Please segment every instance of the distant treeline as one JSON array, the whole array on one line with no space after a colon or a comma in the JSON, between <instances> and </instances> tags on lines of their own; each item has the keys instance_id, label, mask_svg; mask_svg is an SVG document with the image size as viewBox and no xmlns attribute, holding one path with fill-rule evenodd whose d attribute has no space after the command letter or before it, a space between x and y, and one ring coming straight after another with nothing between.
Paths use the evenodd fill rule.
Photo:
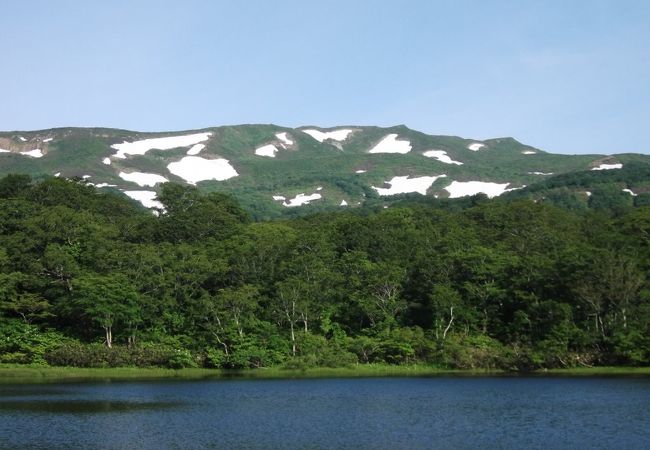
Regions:
<instances>
[{"instance_id":1,"label":"distant treeline","mask_svg":"<svg viewBox=\"0 0 650 450\"><path fill-rule=\"evenodd\" d=\"M340 366L378 362L394 364L422 363L455 368L499 368L515 370L600 364L641 365L650 363L650 206L575 211L525 199L464 198L455 203L404 201L389 208L369 208L257 223L231 197L217 193L203 194L193 187L165 183L159 198L166 210L157 217L117 193L102 193L82 181L51 178L36 182L24 175L9 175L0 182L0 362L84 366L200 366L224 368Z\"/></svg>"}]
</instances>

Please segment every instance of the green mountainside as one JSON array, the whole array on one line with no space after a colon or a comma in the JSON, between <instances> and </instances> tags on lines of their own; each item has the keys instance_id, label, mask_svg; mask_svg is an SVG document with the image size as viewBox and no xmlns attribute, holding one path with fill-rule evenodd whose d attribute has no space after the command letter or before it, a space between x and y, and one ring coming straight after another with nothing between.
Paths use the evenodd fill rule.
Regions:
<instances>
[{"instance_id":1,"label":"green mountainside","mask_svg":"<svg viewBox=\"0 0 650 450\"><path fill-rule=\"evenodd\" d=\"M565 155L551 154L523 144L509 137L480 141L451 136L432 136L401 126L387 128L352 126L324 129L316 127L289 128L272 125L239 125L178 132L146 133L104 128L65 128L26 132L0 132L0 175L24 173L38 179L44 176L78 177L102 189L126 191L151 191L150 198L160 192L162 183L147 186L121 178L119 174L133 174L182 183L193 181L189 173L207 172L206 179L195 184L204 192L220 192L232 194L257 219L296 215L370 204L388 206L397 198L379 194L376 188L388 188L393 177L438 177L416 187L407 187L405 192L426 192L427 197L447 198L451 194L445 188L458 181L461 190L471 188L466 182L491 183L495 185L474 185L470 194L482 192L492 196L514 188L507 196L556 201L579 209L597 201L588 195L602 196L602 189L630 203L646 202L650 187L647 169L639 169L650 163L650 156L634 154L607 155ZM121 159L113 145L151 139L195 135L204 133L204 140L163 150L154 145L143 154L127 154ZM170 171L170 166L186 158L192 159L195 166L184 167L182 176ZM220 169L210 165L215 159L238 174L226 179ZM369 153L383 140L390 151L405 151L410 146L408 153ZM573 182L570 173L585 172L589 183ZM442 151L448 162L423 155L430 150ZM256 149L270 149L269 145L276 146L274 157L256 154ZM313 132L335 132L330 139L316 139ZM312 200L299 206L286 206L301 203L296 198L300 193ZM205 146L189 156L187 152L199 143ZM592 170L603 165L618 170ZM590 183L598 186L594 193L588 190ZM636 178L632 184L626 177L633 173Z\"/></svg>"}]
</instances>

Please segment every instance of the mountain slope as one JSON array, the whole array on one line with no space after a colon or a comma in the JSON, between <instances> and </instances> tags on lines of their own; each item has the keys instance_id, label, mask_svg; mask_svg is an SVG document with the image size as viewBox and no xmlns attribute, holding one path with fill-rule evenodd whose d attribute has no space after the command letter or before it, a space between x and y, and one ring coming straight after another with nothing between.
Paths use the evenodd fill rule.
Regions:
<instances>
[{"instance_id":1,"label":"mountain slope","mask_svg":"<svg viewBox=\"0 0 650 450\"><path fill-rule=\"evenodd\" d=\"M0 132L0 176L9 173L26 173L33 176L54 175L66 177L84 177L86 181L104 189L118 189L150 206L155 206L154 197L162 181L196 184L201 190L231 193L258 218L301 213L363 204L368 198L413 192L444 198L484 193L490 196L533 185L555 175L594 169L613 169L650 162L650 156L630 154L612 156L598 155L556 155L522 144L511 137L479 141L450 136L432 136L401 126L386 128L362 126L349 126L326 129L315 127L288 128L272 125L239 125L178 132L146 133L104 128L66 128L27 132Z\"/></svg>"}]
</instances>

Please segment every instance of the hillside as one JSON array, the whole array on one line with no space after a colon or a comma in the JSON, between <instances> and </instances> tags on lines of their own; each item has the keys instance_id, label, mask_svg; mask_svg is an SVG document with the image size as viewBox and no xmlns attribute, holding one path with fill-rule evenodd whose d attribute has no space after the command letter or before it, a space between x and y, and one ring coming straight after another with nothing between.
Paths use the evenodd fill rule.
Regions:
<instances>
[{"instance_id":1,"label":"hillside","mask_svg":"<svg viewBox=\"0 0 650 450\"><path fill-rule=\"evenodd\" d=\"M395 194L414 193L441 198L454 198L481 193L491 197L524 188L528 189L555 176L582 171L592 171L595 175L650 163L650 156L634 154L607 155L561 155L548 153L506 137L480 141L451 136L432 136L401 126L386 128L359 126L349 126L326 129L315 127L289 128L272 125L238 125L177 132L147 133L101 128L65 128L26 132L0 132L0 176L12 173L25 173L37 178L44 176L78 177L101 189L122 191L147 207L160 207L156 198L162 184L168 181L195 185L205 192L216 191L233 194L246 209L259 219L352 207L372 202L389 205ZM639 182L637 196L650 190L647 183ZM622 180L619 192L630 187Z\"/></svg>"}]
</instances>

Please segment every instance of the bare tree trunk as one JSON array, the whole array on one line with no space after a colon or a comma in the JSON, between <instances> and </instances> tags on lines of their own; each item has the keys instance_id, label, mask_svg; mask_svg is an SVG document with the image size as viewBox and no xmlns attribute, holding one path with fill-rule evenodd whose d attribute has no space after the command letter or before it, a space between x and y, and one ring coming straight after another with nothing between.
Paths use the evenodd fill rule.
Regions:
<instances>
[{"instance_id":1,"label":"bare tree trunk","mask_svg":"<svg viewBox=\"0 0 650 450\"><path fill-rule=\"evenodd\" d=\"M290 321L290 326L292 345L292 354L295 358L297 350L295 334L294 329L294 325L293 321Z\"/></svg>"},{"instance_id":2,"label":"bare tree trunk","mask_svg":"<svg viewBox=\"0 0 650 450\"><path fill-rule=\"evenodd\" d=\"M112 328L111 326L107 326L103 328L105 329L106 343L108 348L112 348Z\"/></svg>"},{"instance_id":3,"label":"bare tree trunk","mask_svg":"<svg viewBox=\"0 0 650 450\"><path fill-rule=\"evenodd\" d=\"M452 325L454 318L453 312L454 308L452 305L450 308L450 319L443 333L443 340L445 340L446 336Z\"/></svg>"}]
</instances>

